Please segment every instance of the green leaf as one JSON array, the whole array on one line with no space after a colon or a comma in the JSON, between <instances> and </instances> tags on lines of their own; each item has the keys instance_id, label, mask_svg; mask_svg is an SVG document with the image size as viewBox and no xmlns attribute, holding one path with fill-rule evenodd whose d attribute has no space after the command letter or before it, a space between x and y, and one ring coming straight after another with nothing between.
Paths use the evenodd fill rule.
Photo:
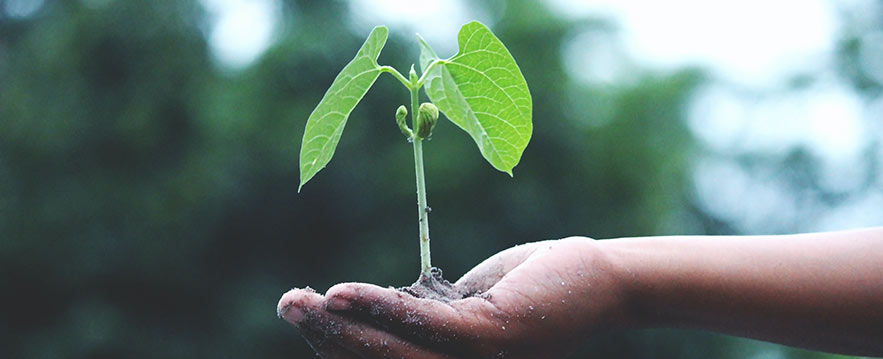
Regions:
<instances>
[{"instance_id":1,"label":"green leaf","mask_svg":"<svg viewBox=\"0 0 883 359\"><path fill-rule=\"evenodd\" d=\"M532 131L532 100L525 80L513 57L499 39L484 25L478 22L470 22L461 27L458 37L459 51L453 57L431 69L424 81L426 93L446 117L471 135L485 159L496 168L511 175L530 139ZM439 57L420 37L421 49L420 61L423 71Z\"/></svg>"},{"instance_id":2,"label":"green leaf","mask_svg":"<svg viewBox=\"0 0 883 359\"><path fill-rule=\"evenodd\" d=\"M381 71L376 59L387 41L388 29L382 25L374 28L356 55L341 71L334 80L331 86L308 118L300 152L300 184L298 190L328 163L332 158L349 115L380 75Z\"/></svg>"}]
</instances>

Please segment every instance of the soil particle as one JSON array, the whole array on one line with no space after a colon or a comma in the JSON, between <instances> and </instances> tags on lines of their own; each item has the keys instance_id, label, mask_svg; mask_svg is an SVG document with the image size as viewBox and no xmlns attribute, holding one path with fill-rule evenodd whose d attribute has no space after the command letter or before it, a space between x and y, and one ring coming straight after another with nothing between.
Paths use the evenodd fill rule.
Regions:
<instances>
[{"instance_id":1,"label":"soil particle","mask_svg":"<svg viewBox=\"0 0 883 359\"><path fill-rule=\"evenodd\" d=\"M398 288L398 290L419 298L438 300L446 303L451 301L463 299L467 297L480 294L481 293L472 293L462 288L457 287L443 278L442 270L434 266L431 270L431 276L427 276L422 273L416 282L407 287Z\"/></svg>"}]
</instances>

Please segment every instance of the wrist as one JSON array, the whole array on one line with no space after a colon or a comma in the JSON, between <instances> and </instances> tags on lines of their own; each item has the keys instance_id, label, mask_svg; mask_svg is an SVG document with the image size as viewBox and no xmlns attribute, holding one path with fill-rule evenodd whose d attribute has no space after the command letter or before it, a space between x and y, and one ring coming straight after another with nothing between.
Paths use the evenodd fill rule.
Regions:
<instances>
[{"instance_id":1,"label":"wrist","mask_svg":"<svg viewBox=\"0 0 883 359\"><path fill-rule=\"evenodd\" d=\"M655 307L656 300L652 299L655 288L660 287L652 282L652 273L647 273L646 265L647 261L646 257L647 249L642 248L639 241L631 239L612 239L599 241L599 248L602 253L619 297L618 299L623 329L639 329L665 326L659 309Z\"/></svg>"},{"instance_id":2,"label":"wrist","mask_svg":"<svg viewBox=\"0 0 883 359\"><path fill-rule=\"evenodd\" d=\"M598 331L641 329L651 327L644 293L636 282L634 259L634 249L627 248L620 240L595 240L584 237L570 237L559 241L570 247L578 265L569 270L573 278L581 283L583 302L581 306L580 317L587 319L586 326L582 332L590 335Z\"/></svg>"}]
</instances>

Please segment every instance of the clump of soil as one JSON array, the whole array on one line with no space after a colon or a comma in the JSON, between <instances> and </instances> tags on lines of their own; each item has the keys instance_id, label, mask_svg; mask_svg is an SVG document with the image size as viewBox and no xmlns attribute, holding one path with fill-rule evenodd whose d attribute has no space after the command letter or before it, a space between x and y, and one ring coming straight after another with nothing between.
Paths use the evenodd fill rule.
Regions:
<instances>
[{"instance_id":1,"label":"clump of soil","mask_svg":"<svg viewBox=\"0 0 883 359\"><path fill-rule=\"evenodd\" d=\"M431 277L421 273L417 281L410 286L398 288L398 290L412 295L419 298L438 300L446 303L452 301L462 299L476 294L459 287L455 286L447 280L443 279L442 270L436 267L431 267Z\"/></svg>"}]
</instances>

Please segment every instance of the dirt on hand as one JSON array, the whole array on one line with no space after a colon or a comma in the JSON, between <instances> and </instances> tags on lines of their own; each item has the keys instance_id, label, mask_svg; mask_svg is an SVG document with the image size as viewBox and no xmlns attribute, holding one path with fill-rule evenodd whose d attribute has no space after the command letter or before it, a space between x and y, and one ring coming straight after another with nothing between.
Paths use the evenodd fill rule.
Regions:
<instances>
[{"instance_id":1,"label":"dirt on hand","mask_svg":"<svg viewBox=\"0 0 883 359\"><path fill-rule=\"evenodd\" d=\"M431 267L431 277L421 273L417 281L410 286L398 288L398 290L419 298L436 300L447 303L448 302L462 299L479 294L454 285L443 278L442 270L436 267Z\"/></svg>"}]
</instances>

